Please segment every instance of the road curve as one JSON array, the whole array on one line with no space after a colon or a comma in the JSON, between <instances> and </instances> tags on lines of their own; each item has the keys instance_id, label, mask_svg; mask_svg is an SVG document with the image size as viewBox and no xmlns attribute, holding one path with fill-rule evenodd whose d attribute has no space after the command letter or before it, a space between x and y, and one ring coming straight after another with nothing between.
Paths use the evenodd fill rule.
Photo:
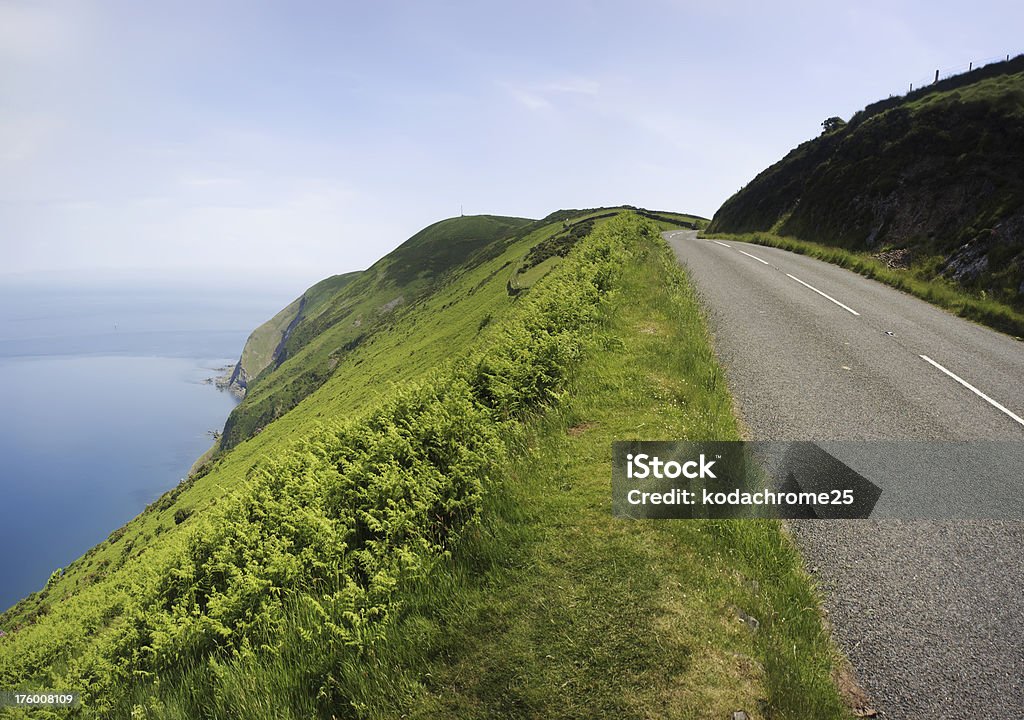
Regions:
<instances>
[{"instance_id":1,"label":"road curve","mask_svg":"<svg viewBox=\"0 0 1024 720\"><path fill-rule=\"evenodd\" d=\"M984 517L1024 517L1024 343L959 318L908 295L838 267L783 250L732 241L699 240L693 230L663 233L700 293L709 318L715 344L749 440L886 441L929 441L906 445L945 455L940 462L966 475L936 479L926 454L879 482L895 518L910 504L917 507L939 492L971 505ZM835 639L852 662L860 682L884 718L1016 717L1024 704L1024 522L988 519L911 521L897 520L792 522L808 568L820 584ZM1002 441L998 482L980 493L966 481L986 446L976 441ZM937 508L934 517L947 516L948 504Z\"/></svg>"}]
</instances>

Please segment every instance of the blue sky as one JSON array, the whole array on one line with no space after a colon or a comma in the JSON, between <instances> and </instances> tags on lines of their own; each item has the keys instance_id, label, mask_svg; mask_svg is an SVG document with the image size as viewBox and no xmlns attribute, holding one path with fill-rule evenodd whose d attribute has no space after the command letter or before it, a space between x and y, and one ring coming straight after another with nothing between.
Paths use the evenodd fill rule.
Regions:
<instances>
[{"instance_id":1,"label":"blue sky","mask_svg":"<svg viewBox=\"0 0 1024 720\"><path fill-rule=\"evenodd\" d=\"M460 212L541 217L556 209L625 203L711 215L728 196L791 148L818 133L825 116L848 116L866 104L968 63L1021 52L1022 3L858 2L854 3L660 2L156 2L0 2L0 275L54 277L275 278L299 289L328 274L363 268L427 224Z\"/></svg>"}]
</instances>

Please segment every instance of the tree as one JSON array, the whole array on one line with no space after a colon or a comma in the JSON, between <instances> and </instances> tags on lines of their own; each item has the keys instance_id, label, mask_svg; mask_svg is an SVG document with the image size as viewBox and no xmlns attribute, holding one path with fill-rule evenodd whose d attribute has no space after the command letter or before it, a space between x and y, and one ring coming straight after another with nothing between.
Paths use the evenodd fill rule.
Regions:
<instances>
[{"instance_id":1,"label":"tree","mask_svg":"<svg viewBox=\"0 0 1024 720\"><path fill-rule=\"evenodd\" d=\"M843 119L837 116L829 117L821 123L823 130L823 134L827 134L845 127L846 123Z\"/></svg>"}]
</instances>

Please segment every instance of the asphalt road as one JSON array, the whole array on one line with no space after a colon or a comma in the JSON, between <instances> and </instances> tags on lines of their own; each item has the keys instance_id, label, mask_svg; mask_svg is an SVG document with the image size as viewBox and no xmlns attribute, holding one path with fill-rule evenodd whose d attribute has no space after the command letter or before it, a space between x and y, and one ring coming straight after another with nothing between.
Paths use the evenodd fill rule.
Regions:
<instances>
[{"instance_id":1,"label":"asphalt road","mask_svg":"<svg viewBox=\"0 0 1024 720\"><path fill-rule=\"evenodd\" d=\"M1024 529L1022 503L1024 492L1024 343L959 318L915 298L835 266L777 249L735 242L697 239L693 230L663 233L705 301L715 344L749 440L814 440L884 489L873 518L936 518L931 520L803 521L790 523L809 568L821 586L833 634L882 718L948 718L1019 717L1024 707Z\"/></svg>"}]
</instances>

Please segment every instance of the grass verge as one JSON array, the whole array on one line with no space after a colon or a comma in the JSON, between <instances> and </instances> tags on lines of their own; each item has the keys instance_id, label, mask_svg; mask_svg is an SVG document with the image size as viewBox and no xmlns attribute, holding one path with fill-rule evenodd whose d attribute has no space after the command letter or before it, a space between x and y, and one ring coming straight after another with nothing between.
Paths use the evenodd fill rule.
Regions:
<instances>
[{"instance_id":1,"label":"grass verge","mask_svg":"<svg viewBox=\"0 0 1024 720\"><path fill-rule=\"evenodd\" d=\"M942 279L922 277L912 269L898 269L890 267L880 260L867 254L771 233L757 232L753 233L709 233L701 237L733 240L778 248L816 258L834 264L908 293L947 310L961 317L972 320L1020 339L1024 338L1024 314L1007 305L989 297L977 296Z\"/></svg>"}]
</instances>

